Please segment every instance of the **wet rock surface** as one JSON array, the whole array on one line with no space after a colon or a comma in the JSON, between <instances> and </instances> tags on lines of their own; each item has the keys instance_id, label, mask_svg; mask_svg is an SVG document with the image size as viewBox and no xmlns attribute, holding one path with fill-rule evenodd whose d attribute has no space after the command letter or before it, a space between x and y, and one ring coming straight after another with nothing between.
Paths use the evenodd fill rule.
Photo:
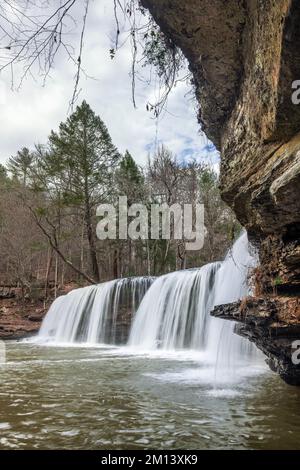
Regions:
<instances>
[{"instance_id":1,"label":"wet rock surface","mask_svg":"<svg viewBox=\"0 0 300 470\"><path fill-rule=\"evenodd\" d=\"M22 289L14 286L0 286L0 339L14 340L32 336L38 332L44 317L46 314L52 302L52 297L44 301L44 289L38 289L31 293L31 295L22 293ZM65 293L64 291L59 293Z\"/></svg>"},{"instance_id":2,"label":"wet rock surface","mask_svg":"<svg viewBox=\"0 0 300 470\"><path fill-rule=\"evenodd\" d=\"M267 356L267 362L271 369L276 372L288 383L292 385L300 385L300 299L284 297L257 298L249 297L240 302L218 306L212 311L212 315L219 318L236 321L237 323L235 330L237 334L247 338L256 344L259 349Z\"/></svg>"},{"instance_id":3,"label":"wet rock surface","mask_svg":"<svg viewBox=\"0 0 300 470\"><path fill-rule=\"evenodd\" d=\"M13 298L9 299L0 299L0 339L19 339L34 335L38 332L42 321L48 309L39 303L23 303Z\"/></svg>"}]
</instances>

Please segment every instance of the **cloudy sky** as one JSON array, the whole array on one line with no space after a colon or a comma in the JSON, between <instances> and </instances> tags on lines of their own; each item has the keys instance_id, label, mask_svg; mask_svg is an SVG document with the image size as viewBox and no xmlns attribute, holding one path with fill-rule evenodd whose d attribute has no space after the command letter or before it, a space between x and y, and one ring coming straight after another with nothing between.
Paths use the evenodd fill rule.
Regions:
<instances>
[{"instance_id":1,"label":"cloudy sky","mask_svg":"<svg viewBox=\"0 0 300 470\"><path fill-rule=\"evenodd\" d=\"M112 46L115 25L111 0L91 1L84 42L83 65L87 73L92 79L81 76L79 101L85 98L95 111L105 122L115 143L121 152L130 151L138 163L143 164L146 160L148 153L153 151L158 143L163 143L182 159L193 158L202 159L217 166L219 154L201 132L197 122L195 105L186 83L179 83L171 94L166 111L158 123L146 109L146 102L154 102L157 91L154 79L150 87L138 80L136 85L137 109L134 109L131 99L131 79L129 74L131 65L131 49L129 41L119 50L114 60L110 59L109 50ZM0 124L1 133L0 148L0 162L4 162L19 149L24 146L31 148L37 143L45 143L51 129L57 129L59 122L66 120L74 83L75 66L61 53L57 58L54 69L43 88L41 79L28 77L19 91L11 91L10 86L11 77L9 71L0 77L0 103L1 107ZM76 46L79 41L79 29L70 36L70 41ZM76 10L75 14L80 25L82 11ZM0 43L0 48L6 45Z\"/></svg>"}]
</instances>

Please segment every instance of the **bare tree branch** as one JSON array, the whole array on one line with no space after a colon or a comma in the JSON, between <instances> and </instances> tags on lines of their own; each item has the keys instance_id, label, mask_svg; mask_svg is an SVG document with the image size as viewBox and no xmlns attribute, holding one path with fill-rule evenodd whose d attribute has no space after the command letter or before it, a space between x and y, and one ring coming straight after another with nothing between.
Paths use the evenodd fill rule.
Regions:
<instances>
[{"instance_id":1,"label":"bare tree branch","mask_svg":"<svg viewBox=\"0 0 300 470\"><path fill-rule=\"evenodd\" d=\"M89 0L85 0L85 10L83 18L83 24L80 37L80 41L79 54L77 61L77 71L75 77L75 84L73 94L70 105L71 106L71 110L73 110L74 102L75 104L78 94L78 87L80 78L81 66L83 48L83 44L85 31L88 12L89 6Z\"/></svg>"},{"instance_id":2,"label":"bare tree branch","mask_svg":"<svg viewBox=\"0 0 300 470\"><path fill-rule=\"evenodd\" d=\"M28 208L32 215L37 225L42 232L46 237L47 238L52 249L57 253L64 263L73 269L76 273L82 277L91 284L96 284L96 281L93 279L88 275L75 266L70 260L68 260L59 248L57 240L56 233L55 233L54 237L51 236L43 225L41 221L34 210L30 205L26 204L27 209ZM51 225L55 228L52 224Z\"/></svg>"},{"instance_id":3,"label":"bare tree branch","mask_svg":"<svg viewBox=\"0 0 300 470\"><path fill-rule=\"evenodd\" d=\"M80 92L79 87L81 73L85 73L82 67L82 57L90 0L81 1L77 0L3 0L0 5L0 73L9 68L11 75L11 88L20 88L25 78L29 75L35 80L38 74L43 80L43 86L54 65L54 61L60 50L65 52L76 68L73 91L69 107L71 112ZM131 90L133 106L137 108L136 95L136 84L138 79L149 84L152 80L152 68L156 73L157 93L158 97L156 101L147 103L146 109L154 114L155 119L165 110L170 92L179 81L185 81L190 78L185 72L183 55L170 38L163 34L145 9L142 8L138 0L113 0L112 5L116 28L113 48L110 50L112 59L118 50L129 40L131 44L132 57L131 70ZM73 43L67 39L77 28L76 16L78 12L75 7L82 9L82 25L80 33L79 48L77 53ZM22 66L21 72L15 73L16 66ZM150 69L149 78L144 78ZM121 23L119 16L120 12L123 16Z\"/></svg>"}]
</instances>

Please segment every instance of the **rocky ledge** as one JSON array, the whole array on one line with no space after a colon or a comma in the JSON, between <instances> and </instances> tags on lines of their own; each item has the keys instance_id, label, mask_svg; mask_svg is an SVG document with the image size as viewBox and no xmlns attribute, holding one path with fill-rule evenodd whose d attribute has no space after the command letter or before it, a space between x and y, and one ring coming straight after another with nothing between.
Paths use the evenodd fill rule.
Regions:
<instances>
[{"instance_id":1,"label":"rocky ledge","mask_svg":"<svg viewBox=\"0 0 300 470\"><path fill-rule=\"evenodd\" d=\"M54 288L52 287L49 292L49 296L45 299L44 291L44 287L36 286L31 292L26 294L22 293L22 289L14 286L0 286L0 340L15 340L31 336L35 334L39 331L42 322L55 296ZM82 286L75 283L71 283L59 287L56 294L58 296L66 294L72 290Z\"/></svg>"},{"instance_id":2,"label":"rocky ledge","mask_svg":"<svg viewBox=\"0 0 300 470\"><path fill-rule=\"evenodd\" d=\"M43 302L23 302L13 297L9 298L0 298L0 340L14 340L32 336L38 332L42 321L47 311L48 307L44 307Z\"/></svg>"},{"instance_id":3,"label":"rocky ledge","mask_svg":"<svg viewBox=\"0 0 300 470\"><path fill-rule=\"evenodd\" d=\"M255 343L260 350L267 356L267 363L273 371L278 373L283 380L291 385L300 385L300 298L281 297L259 298L250 297L235 303L218 306L211 313L214 317L235 321L237 324L235 329L236 333L246 338Z\"/></svg>"}]
</instances>

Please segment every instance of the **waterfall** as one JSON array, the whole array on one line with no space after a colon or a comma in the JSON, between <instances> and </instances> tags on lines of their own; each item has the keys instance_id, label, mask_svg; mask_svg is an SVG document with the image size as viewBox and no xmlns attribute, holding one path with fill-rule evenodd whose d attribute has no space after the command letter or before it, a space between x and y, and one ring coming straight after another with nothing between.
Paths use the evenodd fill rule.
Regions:
<instances>
[{"instance_id":1,"label":"waterfall","mask_svg":"<svg viewBox=\"0 0 300 470\"><path fill-rule=\"evenodd\" d=\"M244 232L235 243L223 262L209 264L199 269L181 271L168 274L156 279L144 297L134 319L128 343L131 347L146 350L154 350L195 349L205 353L207 360L215 364L228 366L233 360L247 358L256 353L256 348L248 341L234 334L234 323L219 319L215 319L210 316L210 312L215 305L236 301L249 293L248 280L248 275L250 268L256 266L256 257L249 253L247 236Z\"/></svg>"},{"instance_id":2,"label":"waterfall","mask_svg":"<svg viewBox=\"0 0 300 470\"><path fill-rule=\"evenodd\" d=\"M180 271L162 276L154 282L142 301L133 324L129 340L129 345L146 349L165 349L204 348L207 341L206 332L209 319L209 312L213 306L215 293L215 277L221 263L214 263L205 266L201 269Z\"/></svg>"},{"instance_id":3,"label":"waterfall","mask_svg":"<svg viewBox=\"0 0 300 470\"><path fill-rule=\"evenodd\" d=\"M44 320L37 339L43 342L66 343L109 344L113 345L126 344L133 350L192 350L201 351L204 360L214 365L216 369L234 368L239 363L257 356L257 350L250 342L234 333L234 322L214 318L209 315L215 305L233 302L249 294L248 276L250 269L256 265L256 257L250 254L248 244L247 236L244 232L235 243L223 262L211 263L200 268L180 271L164 275L158 278L143 277L139 278L126 278L75 290L55 300Z\"/></svg>"},{"instance_id":4,"label":"waterfall","mask_svg":"<svg viewBox=\"0 0 300 470\"><path fill-rule=\"evenodd\" d=\"M154 279L150 277L138 277L136 278L126 278L103 283L98 285L75 289L66 295L58 297L51 306L42 324L38 337L38 341L50 341L56 343L82 343L95 344L99 343L114 344L126 343L132 318L141 301Z\"/></svg>"},{"instance_id":5,"label":"waterfall","mask_svg":"<svg viewBox=\"0 0 300 470\"><path fill-rule=\"evenodd\" d=\"M214 306L234 302L246 296L251 294L251 288L249 284L249 275L252 269L257 265L257 257L256 253L251 254L249 250L249 245L246 232L243 233L234 244L221 265L216 277L216 284L215 291ZM208 332L207 330L208 339L207 352L211 361L220 369L225 368L227 369L236 367L239 361L245 362L245 360L257 359L261 354L252 343L234 333L235 323L231 321L218 319L211 317Z\"/></svg>"}]
</instances>

